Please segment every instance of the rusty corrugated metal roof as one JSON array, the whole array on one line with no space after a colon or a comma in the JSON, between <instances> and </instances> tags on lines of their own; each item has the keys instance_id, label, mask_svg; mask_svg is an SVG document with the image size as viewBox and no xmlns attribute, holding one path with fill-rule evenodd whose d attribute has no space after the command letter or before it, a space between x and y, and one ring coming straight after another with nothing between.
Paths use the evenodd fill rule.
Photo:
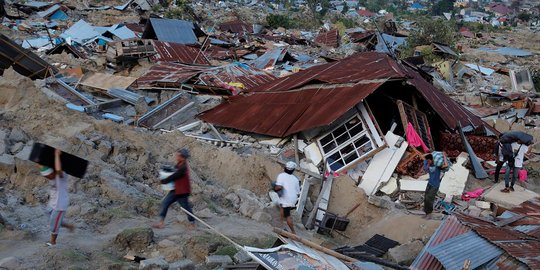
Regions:
<instances>
[{"instance_id":1,"label":"rusty corrugated metal roof","mask_svg":"<svg viewBox=\"0 0 540 270\"><path fill-rule=\"evenodd\" d=\"M333 29L331 30L326 32L322 32L315 38L314 42L319 45L322 45L330 47L335 48L339 47L339 33L337 29Z\"/></svg>"},{"instance_id":2,"label":"rusty corrugated metal roof","mask_svg":"<svg viewBox=\"0 0 540 270\"><path fill-rule=\"evenodd\" d=\"M442 264L432 255L427 252L428 248L434 247L444 242L449 239L454 237L465 233L471 231L468 227L462 225L453 215L447 218L442 222L438 229L434 233L427 244L426 244L421 252L416 258L410 267L413 270L422 270L426 269L433 270L443 270L444 268Z\"/></svg>"},{"instance_id":3,"label":"rusty corrugated metal roof","mask_svg":"<svg viewBox=\"0 0 540 270\"><path fill-rule=\"evenodd\" d=\"M157 53L149 58L154 61L178 62L188 64L210 65L207 59L205 54L198 48L177 43L158 41L153 41L154 47Z\"/></svg>"},{"instance_id":4,"label":"rusty corrugated metal roof","mask_svg":"<svg viewBox=\"0 0 540 270\"><path fill-rule=\"evenodd\" d=\"M177 88L192 79L195 80L194 84L199 85L218 87L222 88L226 87L229 88L231 83L239 83L243 84L244 88L238 90L249 90L274 80L276 77L263 71L255 69L241 63L234 63L218 67L194 66L167 62L163 62L150 68L150 70L137 80L133 87L139 88L160 87L164 87ZM194 79L196 76L197 80Z\"/></svg>"},{"instance_id":5,"label":"rusty corrugated metal roof","mask_svg":"<svg viewBox=\"0 0 540 270\"><path fill-rule=\"evenodd\" d=\"M241 34L246 33L253 33L253 26L251 25L238 20L233 20L235 21L231 21L220 24L219 28L223 31L228 31L228 32Z\"/></svg>"}]
</instances>

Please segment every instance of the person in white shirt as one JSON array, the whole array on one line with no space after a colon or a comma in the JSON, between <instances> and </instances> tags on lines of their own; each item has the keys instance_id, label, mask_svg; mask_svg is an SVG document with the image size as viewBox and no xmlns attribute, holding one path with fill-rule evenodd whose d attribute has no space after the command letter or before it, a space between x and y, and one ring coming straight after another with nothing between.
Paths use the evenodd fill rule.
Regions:
<instances>
[{"instance_id":1,"label":"person in white shirt","mask_svg":"<svg viewBox=\"0 0 540 270\"><path fill-rule=\"evenodd\" d=\"M277 176L276 184L274 189L276 192L281 191L277 194L281 193L279 201L280 205L281 223L285 220L294 235L295 231L293 221L291 215L291 210L295 209L298 198L300 191L299 179L292 174L298 165L294 162L291 161L286 163L284 171Z\"/></svg>"},{"instance_id":2,"label":"person in white shirt","mask_svg":"<svg viewBox=\"0 0 540 270\"><path fill-rule=\"evenodd\" d=\"M514 185L518 176L518 172L523 166L524 157L528 150L528 146L519 141L512 143L513 161L512 165L512 160L508 161L508 164L506 168L505 177L505 189L500 191L506 193L514 191ZM509 180L510 172L512 169L512 177L511 181Z\"/></svg>"},{"instance_id":3,"label":"person in white shirt","mask_svg":"<svg viewBox=\"0 0 540 270\"><path fill-rule=\"evenodd\" d=\"M62 167L60 159L61 151L55 148L55 167L54 169L44 166L41 167L40 174L51 181L51 187L49 193L49 200L48 207L51 209L49 222L51 233L50 241L46 244L49 246L55 246L60 227L65 227L72 231L74 230L75 226L64 222L63 219L69 205L68 182L67 175L62 171Z\"/></svg>"}]
</instances>

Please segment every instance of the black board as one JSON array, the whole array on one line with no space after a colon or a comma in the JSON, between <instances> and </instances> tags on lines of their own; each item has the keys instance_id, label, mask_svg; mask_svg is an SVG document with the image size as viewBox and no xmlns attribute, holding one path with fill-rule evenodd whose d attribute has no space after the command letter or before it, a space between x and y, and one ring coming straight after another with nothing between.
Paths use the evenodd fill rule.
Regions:
<instances>
[{"instance_id":1,"label":"black board","mask_svg":"<svg viewBox=\"0 0 540 270\"><path fill-rule=\"evenodd\" d=\"M60 158L62 164L62 168L64 172L75 177L82 178L85 174L88 165L88 161L76 156L62 151ZM54 168L54 152L55 148L45 144L39 143L34 143L29 159L29 160L48 167Z\"/></svg>"}]
</instances>

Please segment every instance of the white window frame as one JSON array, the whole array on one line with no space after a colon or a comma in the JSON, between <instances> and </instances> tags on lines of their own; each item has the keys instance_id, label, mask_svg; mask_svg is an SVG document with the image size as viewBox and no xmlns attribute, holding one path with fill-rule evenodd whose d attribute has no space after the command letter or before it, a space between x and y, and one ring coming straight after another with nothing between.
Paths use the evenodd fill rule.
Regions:
<instances>
[{"instance_id":1,"label":"white window frame","mask_svg":"<svg viewBox=\"0 0 540 270\"><path fill-rule=\"evenodd\" d=\"M370 125L365 123L366 121L360 114L356 113L351 117L349 118L341 124L330 131L321 136L317 139L317 143L325 161L331 156L338 152L344 148L352 144L361 137L366 136L369 141L365 143L360 147L354 147L357 155L357 158L345 164L344 157L340 151L340 159L327 166L330 166L337 162L342 161L340 162L344 165L335 172L339 172L345 168L349 165L355 162L377 149L377 144L373 140L370 128ZM345 126L345 124L354 119L355 117L359 120L358 124L362 126L363 130L356 134L350 134L350 138L346 141L340 144L337 143L336 138L333 134L333 132L340 128ZM329 135L333 136L331 142L335 143L336 147L327 153L324 150L321 140ZM372 149L361 155L358 151L358 149L363 147L369 143ZM350 132L348 128L346 132ZM356 124L353 128L357 126ZM326 146L327 144L323 145Z\"/></svg>"}]
</instances>

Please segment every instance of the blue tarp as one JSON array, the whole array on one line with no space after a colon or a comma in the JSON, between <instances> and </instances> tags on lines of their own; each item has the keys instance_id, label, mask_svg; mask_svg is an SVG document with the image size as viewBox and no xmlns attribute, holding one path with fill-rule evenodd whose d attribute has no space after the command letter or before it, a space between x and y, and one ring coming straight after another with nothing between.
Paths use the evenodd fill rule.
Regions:
<instances>
[{"instance_id":1,"label":"blue tarp","mask_svg":"<svg viewBox=\"0 0 540 270\"><path fill-rule=\"evenodd\" d=\"M404 37L398 37L386 34L383 33L381 37L381 34L377 33L377 38L378 42L375 48L377 52L380 52L389 53L388 46L393 51L394 51L400 46L406 42L406 38ZM384 45L386 41L387 45Z\"/></svg>"},{"instance_id":2,"label":"blue tarp","mask_svg":"<svg viewBox=\"0 0 540 270\"><path fill-rule=\"evenodd\" d=\"M63 11L61 10L59 10L50 16L50 20L67 20L69 18L67 14Z\"/></svg>"},{"instance_id":3,"label":"blue tarp","mask_svg":"<svg viewBox=\"0 0 540 270\"><path fill-rule=\"evenodd\" d=\"M419 3L415 3L410 6L412 9L422 9L426 8L421 4Z\"/></svg>"}]
</instances>

